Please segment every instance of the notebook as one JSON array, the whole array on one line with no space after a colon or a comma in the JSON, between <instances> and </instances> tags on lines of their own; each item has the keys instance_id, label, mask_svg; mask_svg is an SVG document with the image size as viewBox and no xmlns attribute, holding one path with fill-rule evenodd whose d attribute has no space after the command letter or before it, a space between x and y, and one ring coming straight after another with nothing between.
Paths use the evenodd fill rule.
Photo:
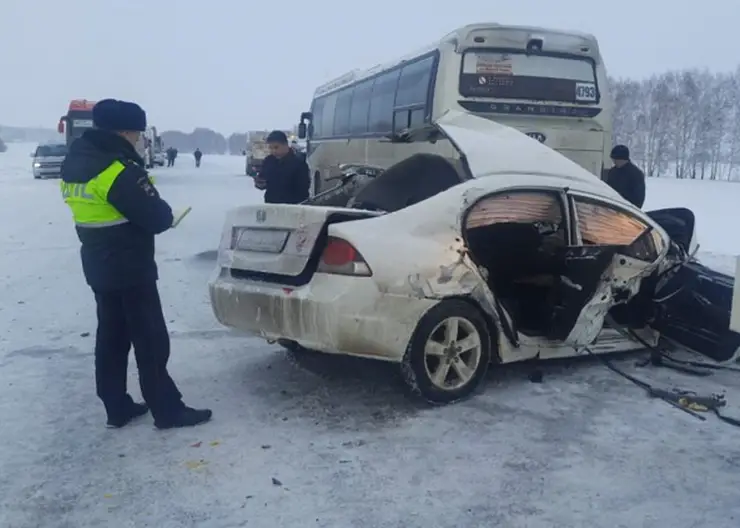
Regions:
<instances>
[{"instance_id":1,"label":"notebook","mask_svg":"<svg viewBox=\"0 0 740 528\"><path fill-rule=\"evenodd\" d=\"M173 217L172 228L177 227L184 217L188 215L193 208L189 206L183 210L175 211Z\"/></svg>"}]
</instances>

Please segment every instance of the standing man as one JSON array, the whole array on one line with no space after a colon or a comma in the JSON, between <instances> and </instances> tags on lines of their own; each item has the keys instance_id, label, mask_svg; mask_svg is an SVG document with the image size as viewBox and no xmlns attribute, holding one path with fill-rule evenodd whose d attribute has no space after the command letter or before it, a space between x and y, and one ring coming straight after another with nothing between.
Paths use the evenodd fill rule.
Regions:
<instances>
[{"instance_id":1,"label":"standing man","mask_svg":"<svg viewBox=\"0 0 740 528\"><path fill-rule=\"evenodd\" d=\"M95 347L96 392L106 408L108 427L120 428L151 410L156 428L163 429L196 425L208 421L213 413L209 409L197 410L185 406L179 391L167 370L170 342L157 288L158 272L154 256L155 250L154 237L172 227L173 216L170 206L160 197L143 166L143 161L134 148L146 126L146 113L135 103L106 99L97 103L93 110L94 128L87 131L72 144L62 167L62 195L71 210L81 244L81 256L84 275L95 296L98 322ZM135 403L127 391L128 352L133 344L141 390L146 404Z\"/></svg>"},{"instance_id":2,"label":"standing man","mask_svg":"<svg viewBox=\"0 0 740 528\"><path fill-rule=\"evenodd\" d=\"M297 204L309 199L310 177L310 172L306 161L302 156L298 156L290 146L286 134L278 129L269 134L266 140L270 154L264 160L259 174L255 179L255 187L265 191L264 197L265 203L278 203Z\"/></svg>"},{"instance_id":3,"label":"standing man","mask_svg":"<svg viewBox=\"0 0 740 528\"><path fill-rule=\"evenodd\" d=\"M628 147L624 145L616 145L611 152L612 161L614 165L609 171L607 179L607 183L625 199L640 209L644 205L646 191L645 178L644 173L635 165L630 161L630 153Z\"/></svg>"},{"instance_id":4,"label":"standing man","mask_svg":"<svg viewBox=\"0 0 740 528\"><path fill-rule=\"evenodd\" d=\"M166 150L167 163L167 167L172 167L174 164L174 157L175 153L174 152L174 148L170 147L169 146Z\"/></svg>"},{"instance_id":5,"label":"standing man","mask_svg":"<svg viewBox=\"0 0 740 528\"><path fill-rule=\"evenodd\" d=\"M195 163L196 167L200 167L201 159L203 154L202 153L198 147L194 152Z\"/></svg>"}]
</instances>

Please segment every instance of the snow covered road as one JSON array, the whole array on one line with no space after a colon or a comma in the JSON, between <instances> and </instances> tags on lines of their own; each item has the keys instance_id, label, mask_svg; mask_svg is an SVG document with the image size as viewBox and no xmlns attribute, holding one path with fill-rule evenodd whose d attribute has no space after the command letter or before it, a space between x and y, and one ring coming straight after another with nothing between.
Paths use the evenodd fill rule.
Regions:
<instances>
[{"instance_id":1,"label":"snow covered road","mask_svg":"<svg viewBox=\"0 0 740 528\"><path fill-rule=\"evenodd\" d=\"M709 416L705 423L657 401L591 360L549 365L542 384L529 383L525 367L493 372L484 393L462 404L432 409L406 399L388 365L341 359L300 367L275 347L225 331L213 319L205 289L226 208L261 198L243 175L243 158L206 156L197 171L188 155L179 156L176 168L155 170L158 188L173 207L193 205L193 212L178 228L159 237L160 288L173 342L172 373L190 405L213 407L214 422L191 430L154 431L149 417L121 430L105 430L103 409L95 395L93 375L94 303L81 273L76 235L55 181L34 181L29 171L31 145L11 144L9 152L0 155L0 368L0 528L184 527L490 528L740 527L740 431ZM740 237L728 243L716 235L739 219L740 184L660 181L649 181L647 208L687 204L697 212L702 249L713 264L728 271L733 263L728 256L740 252ZM707 392L726 390L730 413L740 417L740 378L727 372L701 380L661 370L633 368L634 358L619 363L640 376ZM133 361L129 385L139 394Z\"/></svg>"}]
</instances>

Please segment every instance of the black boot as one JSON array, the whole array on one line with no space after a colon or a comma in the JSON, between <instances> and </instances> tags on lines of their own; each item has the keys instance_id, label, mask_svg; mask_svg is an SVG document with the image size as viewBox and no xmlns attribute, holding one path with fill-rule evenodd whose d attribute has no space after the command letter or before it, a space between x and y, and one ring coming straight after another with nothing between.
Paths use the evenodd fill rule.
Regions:
<instances>
[{"instance_id":1,"label":"black boot","mask_svg":"<svg viewBox=\"0 0 740 528\"><path fill-rule=\"evenodd\" d=\"M196 409L184 407L171 416L161 419L155 419L155 427L159 429L166 429L188 427L199 425L208 422L212 416L212 411L209 409Z\"/></svg>"},{"instance_id":2,"label":"black boot","mask_svg":"<svg viewBox=\"0 0 740 528\"><path fill-rule=\"evenodd\" d=\"M126 425L136 418L143 416L149 411L148 406L142 403L136 403L131 401L120 415L108 416L106 427L111 428L120 428Z\"/></svg>"}]
</instances>

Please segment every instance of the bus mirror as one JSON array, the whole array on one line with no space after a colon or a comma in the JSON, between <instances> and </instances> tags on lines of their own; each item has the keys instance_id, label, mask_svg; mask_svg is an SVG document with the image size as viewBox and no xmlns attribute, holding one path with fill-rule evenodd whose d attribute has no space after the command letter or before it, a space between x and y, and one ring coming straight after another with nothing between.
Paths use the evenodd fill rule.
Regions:
<instances>
[{"instance_id":1,"label":"bus mirror","mask_svg":"<svg viewBox=\"0 0 740 528\"><path fill-rule=\"evenodd\" d=\"M307 133L307 127L305 123L301 122L298 126L298 138L301 139L306 139Z\"/></svg>"},{"instance_id":2,"label":"bus mirror","mask_svg":"<svg viewBox=\"0 0 740 528\"><path fill-rule=\"evenodd\" d=\"M307 134L308 138L312 138L313 137L314 129L313 124L311 123L309 123L307 129Z\"/></svg>"},{"instance_id":3,"label":"bus mirror","mask_svg":"<svg viewBox=\"0 0 740 528\"><path fill-rule=\"evenodd\" d=\"M65 124L63 116L59 121L58 123L57 130L59 134L64 134L65 130Z\"/></svg>"}]
</instances>

